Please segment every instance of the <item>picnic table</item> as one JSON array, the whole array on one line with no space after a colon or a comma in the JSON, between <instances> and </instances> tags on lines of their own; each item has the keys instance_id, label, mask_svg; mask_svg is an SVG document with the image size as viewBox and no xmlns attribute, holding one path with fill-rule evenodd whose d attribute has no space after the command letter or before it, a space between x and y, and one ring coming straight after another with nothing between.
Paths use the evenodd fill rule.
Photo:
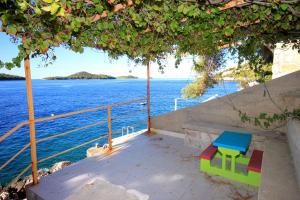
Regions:
<instances>
[{"instance_id":1,"label":"picnic table","mask_svg":"<svg viewBox=\"0 0 300 200\"><path fill-rule=\"evenodd\" d=\"M218 175L229 179L256 186L259 186L260 182L261 168L263 152L259 150L253 150L251 157L245 156L248 150L251 142L252 136L250 133L245 133L229 131L225 131L221 133L217 139L201 153L200 158L200 170L214 175ZM247 165L247 173L239 172L236 171L236 163L243 165ZM221 166L212 165L211 161L215 158L219 158L223 161ZM230 160L230 169L227 169L226 162Z\"/></svg>"}]
</instances>

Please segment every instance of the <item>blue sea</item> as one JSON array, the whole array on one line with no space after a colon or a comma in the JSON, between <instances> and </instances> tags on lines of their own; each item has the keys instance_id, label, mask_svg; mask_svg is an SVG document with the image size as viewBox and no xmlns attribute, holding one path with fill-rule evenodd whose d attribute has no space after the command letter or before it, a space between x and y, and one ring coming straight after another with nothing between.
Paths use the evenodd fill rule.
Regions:
<instances>
[{"instance_id":1,"label":"blue sea","mask_svg":"<svg viewBox=\"0 0 300 200\"><path fill-rule=\"evenodd\" d=\"M91 108L114 103L123 102L146 97L146 80L142 79L133 80L117 79L114 80L33 80L33 89L35 113L35 118L47 117L54 115ZM0 134L1 136L21 122L28 120L26 92L25 81L0 81ZM107 135L107 123L78 131L46 141L37 144L37 152L38 160L62 151L98 137L102 135ZM191 81L184 80L167 80L151 79L151 116L154 117L174 110L174 99L181 97L181 89ZM73 129L107 119L107 112L104 108L103 110L95 111L57 119L49 121L36 123L36 138L39 139L57 134ZM4 163L29 142L29 128L27 124L0 143L0 166ZM234 92L238 90L239 86L237 82L222 82L209 89L204 95L196 99L190 100L178 100L177 108L179 109L198 104L216 95L223 96ZM5 184L20 173L30 162L30 147L24 152L15 159L15 160L0 171L0 184ZM111 121L113 132L118 132L112 136L115 137L120 136L119 130L123 127L132 125L144 121L145 123L135 127L135 131L141 130L146 128L147 113L144 111ZM86 154L86 149L96 144L91 144L46 161L38 164L38 168L48 168L56 162L64 160L68 160L74 162L84 158ZM148 107L139 102L112 108L112 118L145 109ZM97 142L102 145L108 142L106 138Z\"/></svg>"}]
</instances>

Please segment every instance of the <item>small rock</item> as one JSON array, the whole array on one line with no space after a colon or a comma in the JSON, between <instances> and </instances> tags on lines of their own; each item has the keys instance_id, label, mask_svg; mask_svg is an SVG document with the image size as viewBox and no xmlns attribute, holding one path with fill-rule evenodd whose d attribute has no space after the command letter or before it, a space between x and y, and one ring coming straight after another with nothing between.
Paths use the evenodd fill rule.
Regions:
<instances>
[{"instance_id":1,"label":"small rock","mask_svg":"<svg viewBox=\"0 0 300 200\"><path fill-rule=\"evenodd\" d=\"M38 181L41 177L46 176L49 174L50 174L50 173L49 169L45 168L38 170ZM24 181L23 182L25 183L25 187L26 186L32 183L33 182L32 179L32 175L25 177Z\"/></svg>"},{"instance_id":2,"label":"small rock","mask_svg":"<svg viewBox=\"0 0 300 200\"><path fill-rule=\"evenodd\" d=\"M43 168L43 169L38 170L38 177L40 177L47 176L50 172L51 171L47 168Z\"/></svg>"},{"instance_id":3,"label":"small rock","mask_svg":"<svg viewBox=\"0 0 300 200\"><path fill-rule=\"evenodd\" d=\"M15 187L17 191L18 192L24 188L25 182L23 181L18 181L15 186Z\"/></svg>"},{"instance_id":4,"label":"small rock","mask_svg":"<svg viewBox=\"0 0 300 200\"><path fill-rule=\"evenodd\" d=\"M9 200L9 193L6 191L2 191L0 194L0 200Z\"/></svg>"},{"instance_id":5,"label":"small rock","mask_svg":"<svg viewBox=\"0 0 300 200\"><path fill-rule=\"evenodd\" d=\"M63 161L56 163L51 167L49 171L51 172L49 173L53 173L57 171L62 169L63 168L72 164L70 161Z\"/></svg>"},{"instance_id":6,"label":"small rock","mask_svg":"<svg viewBox=\"0 0 300 200\"><path fill-rule=\"evenodd\" d=\"M89 157L100 156L106 154L109 150L109 148L105 148L104 146L102 147L93 147L89 148L86 152L86 155L89 159Z\"/></svg>"}]
</instances>

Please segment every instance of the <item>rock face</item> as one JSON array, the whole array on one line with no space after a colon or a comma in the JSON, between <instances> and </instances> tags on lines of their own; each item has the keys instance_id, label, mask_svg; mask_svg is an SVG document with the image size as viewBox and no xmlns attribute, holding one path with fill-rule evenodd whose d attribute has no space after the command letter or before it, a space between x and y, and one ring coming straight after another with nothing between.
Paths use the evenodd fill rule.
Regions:
<instances>
[{"instance_id":1,"label":"rock face","mask_svg":"<svg viewBox=\"0 0 300 200\"><path fill-rule=\"evenodd\" d=\"M272 70L273 75L272 78L277 78L296 71L300 70L300 54L297 50L292 48L293 44L287 45L284 47L282 47L282 43L278 43L277 42L275 50L274 48L274 54Z\"/></svg>"},{"instance_id":2,"label":"rock face","mask_svg":"<svg viewBox=\"0 0 300 200\"><path fill-rule=\"evenodd\" d=\"M89 159L89 157L98 156L102 155L108 152L109 150L108 148L96 147L92 147L90 148L86 151L86 155Z\"/></svg>"},{"instance_id":3,"label":"rock face","mask_svg":"<svg viewBox=\"0 0 300 200\"><path fill-rule=\"evenodd\" d=\"M26 199L26 196L25 187L31 184L32 184L32 175L30 175L21 180L20 180L8 186L1 191L0 189L0 200L11 200L11 199L15 200L22 199ZM45 168L38 170L38 179L39 181L41 177L46 176L59 170L67 166L71 165L71 162L69 161L63 161L56 163L50 169Z\"/></svg>"},{"instance_id":4,"label":"rock face","mask_svg":"<svg viewBox=\"0 0 300 200\"><path fill-rule=\"evenodd\" d=\"M49 174L50 174L49 169L45 168L38 170L38 181L41 177L46 176ZM24 184L26 186L32 183L33 182L32 179L32 175L25 177L23 181L22 181ZM20 184L20 181L16 183L17 186L19 182Z\"/></svg>"},{"instance_id":5,"label":"rock face","mask_svg":"<svg viewBox=\"0 0 300 200\"><path fill-rule=\"evenodd\" d=\"M185 135L184 139L185 145L186 145L198 148L203 150L213 142L218 136L218 134L214 134L201 131L197 130L193 130L185 129Z\"/></svg>"},{"instance_id":6,"label":"rock face","mask_svg":"<svg viewBox=\"0 0 300 200\"><path fill-rule=\"evenodd\" d=\"M6 191L2 191L0 194L0 200L9 200L9 193Z\"/></svg>"},{"instance_id":7,"label":"rock face","mask_svg":"<svg viewBox=\"0 0 300 200\"><path fill-rule=\"evenodd\" d=\"M59 162L55 164L50 168L49 172L52 173L56 172L57 171L62 169L63 168L72 164L70 161L63 161Z\"/></svg>"}]
</instances>

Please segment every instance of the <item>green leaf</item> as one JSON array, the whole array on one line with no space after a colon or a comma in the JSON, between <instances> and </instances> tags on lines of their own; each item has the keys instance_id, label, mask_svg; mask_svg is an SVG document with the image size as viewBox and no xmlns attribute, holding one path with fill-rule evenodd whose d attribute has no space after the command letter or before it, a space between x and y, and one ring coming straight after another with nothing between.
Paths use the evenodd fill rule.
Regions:
<instances>
[{"instance_id":1,"label":"green leaf","mask_svg":"<svg viewBox=\"0 0 300 200\"><path fill-rule=\"evenodd\" d=\"M49 4L53 3L53 0L41 0L44 2Z\"/></svg>"},{"instance_id":2,"label":"green leaf","mask_svg":"<svg viewBox=\"0 0 300 200\"><path fill-rule=\"evenodd\" d=\"M266 15L270 15L272 11L270 10L272 9L268 8L264 11Z\"/></svg>"},{"instance_id":3,"label":"green leaf","mask_svg":"<svg viewBox=\"0 0 300 200\"><path fill-rule=\"evenodd\" d=\"M287 4L280 4L280 8L285 11L286 10L288 9L289 5Z\"/></svg>"},{"instance_id":4,"label":"green leaf","mask_svg":"<svg viewBox=\"0 0 300 200\"><path fill-rule=\"evenodd\" d=\"M281 26L283 29L288 30L290 26L288 22L284 23L282 23Z\"/></svg>"},{"instance_id":5,"label":"green leaf","mask_svg":"<svg viewBox=\"0 0 300 200\"><path fill-rule=\"evenodd\" d=\"M101 5L97 5L95 9L98 13L102 13L103 11L103 6Z\"/></svg>"},{"instance_id":6,"label":"green leaf","mask_svg":"<svg viewBox=\"0 0 300 200\"><path fill-rule=\"evenodd\" d=\"M258 11L258 7L259 9L258 5L254 4L253 3L252 8L254 12Z\"/></svg>"},{"instance_id":7,"label":"green leaf","mask_svg":"<svg viewBox=\"0 0 300 200\"><path fill-rule=\"evenodd\" d=\"M261 119L265 119L267 115L267 113L260 113L259 118Z\"/></svg>"},{"instance_id":8,"label":"green leaf","mask_svg":"<svg viewBox=\"0 0 300 200\"><path fill-rule=\"evenodd\" d=\"M103 30L103 24L102 23L98 23L96 26L99 31ZM71 25L72 25L72 24L71 23Z\"/></svg>"},{"instance_id":9,"label":"green leaf","mask_svg":"<svg viewBox=\"0 0 300 200\"><path fill-rule=\"evenodd\" d=\"M76 5L76 9L80 9L82 6L82 2L77 2Z\"/></svg>"},{"instance_id":10,"label":"green leaf","mask_svg":"<svg viewBox=\"0 0 300 200\"><path fill-rule=\"evenodd\" d=\"M215 7L211 9L211 13L214 14L218 14L220 12L219 8L215 8Z\"/></svg>"},{"instance_id":11,"label":"green leaf","mask_svg":"<svg viewBox=\"0 0 300 200\"><path fill-rule=\"evenodd\" d=\"M217 23L218 23L219 26L223 26L225 23L224 18L220 18Z\"/></svg>"},{"instance_id":12,"label":"green leaf","mask_svg":"<svg viewBox=\"0 0 300 200\"><path fill-rule=\"evenodd\" d=\"M274 19L277 21L281 19L281 15L278 13L274 15Z\"/></svg>"},{"instance_id":13,"label":"green leaf","mask_svg":"<svg viewBox=\"0 0 300 200\"><path fill-rule=\"evenodd\" d=\"M157 11L161 10L161 8L157 5L155 5L151 8Z\"/></svg>"},{"instance_id":14,"label":"green leaf","mask_svg":"<svg viewBox=\"0 0 300 200\"><path fill-rule=\"evenodd\" d=\"M224 32L226 36L230 36L234 33L234 29L233 29L229 27L225 28L225 31Z\"/></svg>"},{"instance_id":15,"label":"green leaf","mask_svg":"<svg viewBox=\"0 0 300 200\"><path fill-rule=\"evenodd\" d=\"M113 30L114 28L114 24L110 22L110 23L107 24L107 29Z\"/></svg>"},{"instance_id":16,"label":"green leaf","mask_svg":"<svg viewBox=\"0 0 300 200\"><path fill-rule=\"evenodd\" d=\"M182 13L185 6L184 4L182 4L178 7L177 11L181 13Z\"/></svg>"},{"instance_id":17,"label":"green leaf","mask_svg":"<svg viewBox=\"0 0 300 200\"><path fill-rule=\"evenodd\" d=\"M9 26L6 30L6 32L11 34L14 35L17 33L17 29L16 26L12 25L13 26Z\"/></svg>"},{"instance_id":18,"label":"green leaf","mask_svg":"<svg viewBox=\"0 0 300 200\"><path fill-rule=\"evenodd\" d=\"M49 46L49 42L48 44L47 40L45 40L40 44L39 48L41 52L47 50Z\"/></svg>"},{"instance_id":19,"label":"green leaf","mask_svg":"<svg viewBox=\"0 0 300 200\"><path fill-rule=\"evenodd\" d=\"M120 31L122 32L119 32L119 35L122 40L124 40L126 37L126 33L124 31Z\"/></svg>"},{"instance_id":20,"label":"green leaf","mask_svg":"<svg viewBox=\"0 0 300 200\"><path fill-rule=\"evenodd\" d=\"M254 122L255 126L261 126L261 123L258 118L255 117Z\"/></svg>"},{"instance_id":21,"label":"green leaf","mask_svg":"<svg viewBox=\"0 0 300 200\"><path fill-rule=\"evenodd\" d=\"M41 9L37 7L34 8L35 14L40 15L41 13Z\"/></svg>"},{"instance_id":22,"label":"green leaf","mask_svg":"<svg viewBox=\"0 0 300 200\"><path fill-rule=\"evenodd\" d=\"M51 6L44 6L46 7L42 7L42 11L43 10L47 12L49 12L51 10Z\"/></svg>"},{"instance_id":23,"label":"green leaf","mask_svg":"<svg viewBox=\"0 0 300 200\"><path fill-rule=\"evenodd\" d=\"M183 8L183 12L182 10L183 14L187 15L186 14L190 11L190 7L186 6Z\"/></svg>"},{"instance_id":24,"label":"green leaf","mask_svg":"<svg viewBox=\"0 0 300 200\"><path fill-rule=\"evenodd\" d=\"M57 12L57 16L61 16L61 17L65 16L65 9L61 7L58 13Z\"/></svg>"},{"instance_id":25,"label":"green leaf","mask_svg":"<svg viewBox=\"0 0 300 200\"><path fill-rule=\"evenodd\" d=\"M176 21L172 21L170 25L170 28L174 31L176 31L178 28L179 27L177 22Z\"/></svg>"},{"instance_id":26,"label":"green leaf","mask_svg":"<svg viewBox=\"0 0 300 200\"><path fill-rule=\"evenodd\" d=\"M57 3L55 3L51 4L51 6L50 11L52 15L56 14L56 13L60 7Z\"/></svg>"},{"instance_id":27,"label":"green leaf","mask_svg":"<svg viewBox=\"0 0 300 200\"><path fill-rule=\"evenodd\" d=\"M8 19L8 15L7 14L3 14L1 17L1 22L2 20L3 25L7 25Z\"/></svg>"},{"instance_id":28,"label":"green leaf","mask_svg":"<svg viewBox=\"0 0 300 200\"><path fill-rule=\"evenodd\" d=\"M20 6L21 10L23 10L23 11L27 9L28 7L28 3L25 1L22 2L17 4Z\"/></svg>"}]
</instances>

